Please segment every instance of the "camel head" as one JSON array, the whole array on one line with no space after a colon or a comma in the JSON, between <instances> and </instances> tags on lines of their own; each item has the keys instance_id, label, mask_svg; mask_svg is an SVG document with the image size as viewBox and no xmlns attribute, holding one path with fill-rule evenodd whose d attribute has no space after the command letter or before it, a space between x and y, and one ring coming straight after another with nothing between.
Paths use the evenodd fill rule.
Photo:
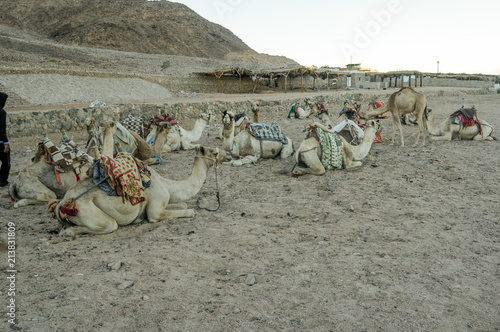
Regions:
<instances>
[{"instance_id":1,"label":"camel head","mask_svg":"<svg viewBox=\"0 0 500 332\"><path fill-rule=\"evenodd\" d=\"M211 115L213 114L209 113L208 114L206 113L201 113L200 116L200 118L208 123L210 123L212 117Z\"/></svg>"},{"instance_id":2,"label":"camel head","mask_svg":"<svg viewBox=\"0 0 500 332\"><path fill-rule=\"evenodd\" d=\"M219 148L211 148L200 146L195 148L196 154L196 158L203 158L208 167L212 167L212 166L216 167L219 164L225 161L226 161L226 153L222 150L217 149Z\"/></svg>"},{"instance_id":3,"label":"camel head","mask_svg":"<svg viewBox=\"0 0 500 332\"><path fill-rule=\"evenodd\" d=\"M156 132L153 144L155 146L163 147L167 141L167 137L171 130L173 125L169 122L164 121L166 122L160 122L156 124L154 124L156 127Z\"/></svg>"},{"instance_id":4,"label":"camel head","mask_svg":"<svg viewBox=\"0 0 500 332\"><path fill-rule=\"evenodd\" d=\"M234 125L234 118L235 116L233 112L231 111L224 111L222 119L222 121L224 128L229 128Z\"/></svg>"},{"instance_id":5,"label":"camel head","mask_svg":"<svg viewBox=\"0 0 500 332\"><path fill-rule=\"evenodd\" d=\"M381 125L379 120L370 120L366 122L366 129L371 128L373 128L377 134L381 128Z\"/></svg>"},{"instance_id":6,"label":"camel head","mask_svg":"<svg viewBox=\"0 0 500 332\"><path fill-rule=\"evenodd\" d=\"M101 125L103 135L107 135L109 134L113 135L116 133L117 127L116 123L113 121L109 121L111 122L106 122Z\"/></svg>"},{"instance_id":7,"label":"camel head","mask_svg":"<svg viewBox=\"0 0 500 332\"><path fill-rule=\"evenodd\" d=\"M31 160L34 163L39 162L45 155L45 147L42 141L38 143L37 151L35 155Z\"/></svg>"}]
</instances>

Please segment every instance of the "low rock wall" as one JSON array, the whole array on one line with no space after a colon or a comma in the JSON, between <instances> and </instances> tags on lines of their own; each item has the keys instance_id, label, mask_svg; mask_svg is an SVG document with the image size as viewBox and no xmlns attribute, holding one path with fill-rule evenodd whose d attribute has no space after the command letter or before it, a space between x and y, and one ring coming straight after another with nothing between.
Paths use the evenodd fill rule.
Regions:
<instances>
[{"instance_id":1,"label":"low rock wall","mask_svg":"<svg viewBox=\"0 0 500 332\"><path fill-rule=\"evenodd\" d=\"M110 121L114 118L122 119L128 115L141 116L151 118L157 115L166 113L171 114L178 120L196 118L202 113L211 113L218 119L225 110L231 110L238 114L246 110L249 115L252 103L248 100L232 102L224 101L208 101L177 103L151 104L121 104L105 106L28 112L8 112L7 121L7 132L9 137L15 137L35 135L40 135L44 133L54 133L63 130L69 131L85 129L89 119L94 117L97 122ZM311 101L322 101L328 109L328 104L335 103L341 104L345 99L351 99L361 102L366 102L378 99L387 99L393 91L383 90L378 94L367 94L348 92L339 92L334 94L313 96L309 97ZM253 97L252 101L259 101L262 113L273 111L277 111L287 115L292 104L296 102L303 103L303 98L276 100L259 100ZM467 94L487 94L488 90L479 90L457 91L444 91L426 92L426 96L457 96Z\"/></svg>"}]
</instances>

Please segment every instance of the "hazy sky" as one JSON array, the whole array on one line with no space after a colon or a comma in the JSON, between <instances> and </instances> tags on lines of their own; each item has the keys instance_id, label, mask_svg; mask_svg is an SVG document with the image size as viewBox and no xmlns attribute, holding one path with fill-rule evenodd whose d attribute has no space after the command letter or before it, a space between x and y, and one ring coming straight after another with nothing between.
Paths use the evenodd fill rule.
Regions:
<instances>
[{"instance_id":1,"label":"hazy sky","mask_svg":"<svg viewBox=\"0 0 500 332\"><path fill-rule=\"evenodd\" d=\"M437 72L439 63L439 72L500 74L500 32L498 28L500 9L500 0L463 1L459 0L421 0L417 1L395 0L228 0L176 0L186 5L203 17L230 30L256 52L274 55L284 55L304 65L329 66L344 66L349 62L361 63L363 67L376 69L380 71L405 70L417 70L427 72Z\"/></svg>"}]
</instances>

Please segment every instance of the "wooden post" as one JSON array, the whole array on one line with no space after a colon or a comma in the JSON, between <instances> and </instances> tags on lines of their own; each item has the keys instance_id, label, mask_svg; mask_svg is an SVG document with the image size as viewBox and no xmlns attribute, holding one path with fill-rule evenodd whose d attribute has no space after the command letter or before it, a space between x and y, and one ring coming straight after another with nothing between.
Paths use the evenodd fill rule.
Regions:
<instances>
[{"instance_id":1,"label":"wooden post","mask_svg":"<svg viewBox=\"0 0 500 332\"><path fill-rule=\"evenodd\" d=\"M327 90L330 90L330 85L329 74L327 71Z\"/></svg>"},{"instance_id":2,"label":"wooden post","mask_svg":"<svg viewBox=\"0 0 500 332\"><path fill-rule=\"evenodd\" d=\"M221 76L224 74L221 72L219 73L215 73L215 75L217 79L217 93L221 92L220 91L220 81L219 83Z\"/></svg>"},{"instance_id":3,"label":"wooden post","mask_svg":"<svg viewBox=\"0 0 500 332\"><path fill-rule=\"evenodd\" d=\"M285 93L287 93L287 82L288 72L285 72L284 76L285 80Z\"/></svg>"},{"instance_id":4,"label":"wooden post","mask_svg":"<svg viewBox=\"0 0 500 332\"><path fill-rule=\"evenodd\" d=\"M410 88L412 84L411 79L411 74L409 74L409 86Z\"/></svg>"},{"instance_id":5,"label":"wooden post","mask_svg":"<svg viewBox=\"0 0 500 332\"><path fill-rule=\"evenodd\" d=\"M396 74L395 79L394 87L398 88L397 87L397 83L398 77Z\"/></svg>"},{"instance_id":6,"label":"wooden post","mask_svg":"<svg viewBox=\"0 0 500 332\"><path fill-rule=\"evenodd\" d=\"M423 75L421 72L420 77L420 87L422 87Z\"/></svg>"},{"instance_id":7,"label":"wooden post","mask_svg":"<svg viewBox=\"0 0 500 332\"><path fill-rule=\"evenodd\" d=\"M392 87L392 76L390 76L389 79L389 88Z\"/></svg>"},{"instance_id":8,"label":"wooden post","mask_svg":"<svg viewBox=\"0 0 500 332\"><path fill-rule=\"evenodd\" d=\"M303 73L302 69L300 70L301 74L301 92L303 92Z\"/></svg>"}]
</instances>

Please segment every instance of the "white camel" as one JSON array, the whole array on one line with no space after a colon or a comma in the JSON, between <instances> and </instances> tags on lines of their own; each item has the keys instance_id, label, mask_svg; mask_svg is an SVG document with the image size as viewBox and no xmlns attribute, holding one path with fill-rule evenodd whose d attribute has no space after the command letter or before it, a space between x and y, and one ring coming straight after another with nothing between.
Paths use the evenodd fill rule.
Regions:
<instances>
[{"instance_id":1,"label":"white camel","mask_svg":"<svg viewBox=\"0 0 500 332\"><path fill-rule=\"evenodd\" d=\"M216 149L201 147L197 147L191 175L186 180L176 181L167 179L150 168L151 176L151 186L144 191L146 200L133 205L128 201L124 202L121 196L110 196L104 191L95 186L91 178L80 182L69 190L60 202L55 202L49 205L49 209L63 226L60 236L72 236L83 233L100 234L111 233L119 227L147 220L151 222L174 218L194 217L195 213L193 209L187 209L187 205L182 202L192 197L198 193L205 181L208 169L223 161L225 153ZM78 207L77 215L71 216L61 214L61 207L66 202L70 202L73 197Z\"/></svg>"},{"instance_id":2,"label":"white camel","mask_svg":"<svg viewBox=\"0 0 500 332\"><path fill-rule=\"evenodd\" d=\"M426 109L427 125L427 129L430 135L430 140L439 141L451 141L452 139L469 140L491 140L495 139L491 135L493 132L493 127L485 121L480 119L479 122L476 118L474 125L470 126L464 126L457 118L456 112L449 116L441 123L439 125L435 124L432 109Z\"/></svg>"},{"instance_id":3,"label":"white camel","mask_svg":"<svg viewBox=\"0 0 500 332\"><path fill-rule=\"evenodd\" d=\"M282 159L285 159L293 154L293 143L290 138L286 137L286 145L280 141L264 140L260 140L251 134L248 129L240 132L236 137L234 134L235 125L234 118L234 113L230 111L227 111L223 119L223 142L224 150L230 154L233 159L224 164L231 164L235 166L239 166L250 163L256 163L260 158L267 159L274 158L279 154Z\"/></svg>"},{"instance_id":4,"label":"white camel","mask_svg":"<svg viewBox=\"0 0 500 332\"><path fill-rule=\"evenodd\" d=\"M363 140L360 145L356 146L351 145L341 136L335 133L319 123L313 123L308 129L309 134L318 128L325 132L338 136L342 142L341 151L342 161L342 168L349 169L354 167L358 167L362 165L360 161L369 154L372 144L375 139L376 135L380 128L380 125L378 121L371 120L366 123L366 128ZM316 133L303 141L295 153L296 164L292 171L292 175L297 176L306 174L319 175L325 174L326 170L322 162L323 156L331 156L330 151L324 151L318 139L319 135Z\"/></svg>"},{"instance_id":5,"label":"white camel","mask_svg":"<svg viewBox=\"0 0 500 332\"><path fill-rule=\"evenodd\" d=\"M371 111L360 111L360 116L368 120L377 117L377 116L386 112L390 112L392 116L392 145L395 142L396 126L398 127L401 139L401 146L404 146L404 138L400 119L400 115L409 114L407 113L415 112L419 128L418 134L415 143L417 145L421 135L423 134L423 141L422 145L425 145L426 128L424 112L427 107L427 101L425 95L416 91L413 88L405 87L390 95L388 102L383 106Z\"/></svg>"},{"instance_id":6,"label":"white camel","mask_svg":"<svg viewBox=\"0 0 500 332\"><path fill-rule=\"evenodd\" d=\"M55 165L47 160L47 151L43 142L38 144L38 148L35 156L32 160L32 164L27 166L19 172L18 176L9 184L9 192L12 199L15 200L14 208L17 208L28 205L41 204L50 200L62 197L70 187L87 176L87 171L93 162L93 158L86 154L83 155L84 161L78 174L71 168L66 171L62 171Z\"/></svg>"},{"instance_id":7,"label":"white camel","mask_svg":"<svg viewBox=\"0 0 500 332\"><path fill-rule=\"evenodd\" d=\"M173 125L169 132L167 139L161 151L156 153L176 151L181 150L190 150L194 149L200 145L198 144L192 144L201 138L203 131L208 123L209 124L211 116L210 114L202 113L195 123L192 129L189 131L183 128L178 124ZM146 142L151 142L158 128L158 124L153 124L152 129L146 138Z\"/></svg>"}]
</instances>

